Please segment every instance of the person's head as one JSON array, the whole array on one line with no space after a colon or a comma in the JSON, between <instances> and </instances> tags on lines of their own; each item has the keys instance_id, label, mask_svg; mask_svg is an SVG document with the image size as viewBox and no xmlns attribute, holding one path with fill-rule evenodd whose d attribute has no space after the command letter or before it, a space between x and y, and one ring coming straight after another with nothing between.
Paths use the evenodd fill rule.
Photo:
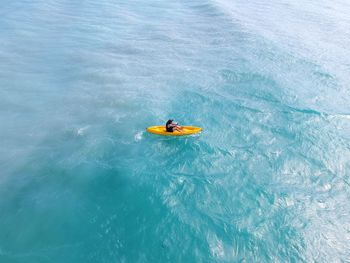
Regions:
<instances>
[{"instance_id":1,"label":"person's head","mask_svg":"<svg viewBox=\"0 0 350 263\"><path fill-rule=\"evenodd\" d=\"M173 120L171 119L169 119L166 124L167 125L168 125L173 123Z\"/></svg>"}]
</instances>

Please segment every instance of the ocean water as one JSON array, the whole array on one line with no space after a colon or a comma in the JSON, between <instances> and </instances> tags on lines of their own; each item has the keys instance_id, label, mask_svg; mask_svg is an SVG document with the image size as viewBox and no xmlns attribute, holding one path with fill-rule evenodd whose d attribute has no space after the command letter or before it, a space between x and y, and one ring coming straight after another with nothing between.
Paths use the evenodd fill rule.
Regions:
<instances>
[{"instance_id":1,"label":"ocean water","mask_svg":"<svg viewBox=\"0 0 350 263\"><path fill-rule=\"evenodd\" d=\"M185 0L166 1L156 0L99 0L2 0L0 10L0 262L308 262L350 262L350 3L344 0L299 1ZM163 124L170 117L183 124L201 126L205 130L199 135L180 138L170 138L147 134L145 127Z\"/></svg>"}]
</instances>

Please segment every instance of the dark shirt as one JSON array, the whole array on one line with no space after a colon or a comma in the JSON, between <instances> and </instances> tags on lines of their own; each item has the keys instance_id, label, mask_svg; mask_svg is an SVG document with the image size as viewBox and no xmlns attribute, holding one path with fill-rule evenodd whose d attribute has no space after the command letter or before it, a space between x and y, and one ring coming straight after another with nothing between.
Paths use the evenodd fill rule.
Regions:
<instances>
[{"instance_id":1,"label":"dark shirt","mask_svg":"<svg viewBox=\"0 0 350 263\"><path fill-rule=\"evenodd\" d=\"M172 121L170 120L168 120L166 124L166 131L169 132L173 132L173 130Z\"/></svg>"}]
</instances>

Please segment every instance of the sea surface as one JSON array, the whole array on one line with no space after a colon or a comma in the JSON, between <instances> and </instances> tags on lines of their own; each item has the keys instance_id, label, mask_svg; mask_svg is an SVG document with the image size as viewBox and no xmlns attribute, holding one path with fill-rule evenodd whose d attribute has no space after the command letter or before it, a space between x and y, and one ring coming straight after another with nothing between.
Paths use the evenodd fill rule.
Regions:
<instances>
[{"instance_id":1,"label":"sea surface","mask_svg":"<svg viewBox=\"0 0 350 263\"><path fill-rule=\"evenodd\" d=\"M350 262L350 2L346 0L265 1L227 0L2 0L0 10L0 263L97 262ZM200 135L178 138L157 136L145 132L145 127L164 124L171 117L181 124L200 126L204 129Z\"/></svg>"}]
</instances>

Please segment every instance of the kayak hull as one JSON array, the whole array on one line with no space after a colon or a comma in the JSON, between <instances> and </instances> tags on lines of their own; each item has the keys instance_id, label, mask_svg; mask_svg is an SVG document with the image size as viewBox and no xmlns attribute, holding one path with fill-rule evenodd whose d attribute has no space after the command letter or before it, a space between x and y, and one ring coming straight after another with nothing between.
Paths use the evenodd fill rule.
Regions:
<instances>
[{"instance_id":1,"label":"kayak hull","mask_svg":"<svg viewBox=\"0 0 350 263\"><path fill-rule=\"evenodd\" d=\"M176 131L172 132L167 132L165 126L152 126L145 129L150 133L165 136L182 136L194 134L199 133L202 129L203 128L192 126L181 126L183 127L183 131L181 132Z\"/></svg>"}]
</instances>

